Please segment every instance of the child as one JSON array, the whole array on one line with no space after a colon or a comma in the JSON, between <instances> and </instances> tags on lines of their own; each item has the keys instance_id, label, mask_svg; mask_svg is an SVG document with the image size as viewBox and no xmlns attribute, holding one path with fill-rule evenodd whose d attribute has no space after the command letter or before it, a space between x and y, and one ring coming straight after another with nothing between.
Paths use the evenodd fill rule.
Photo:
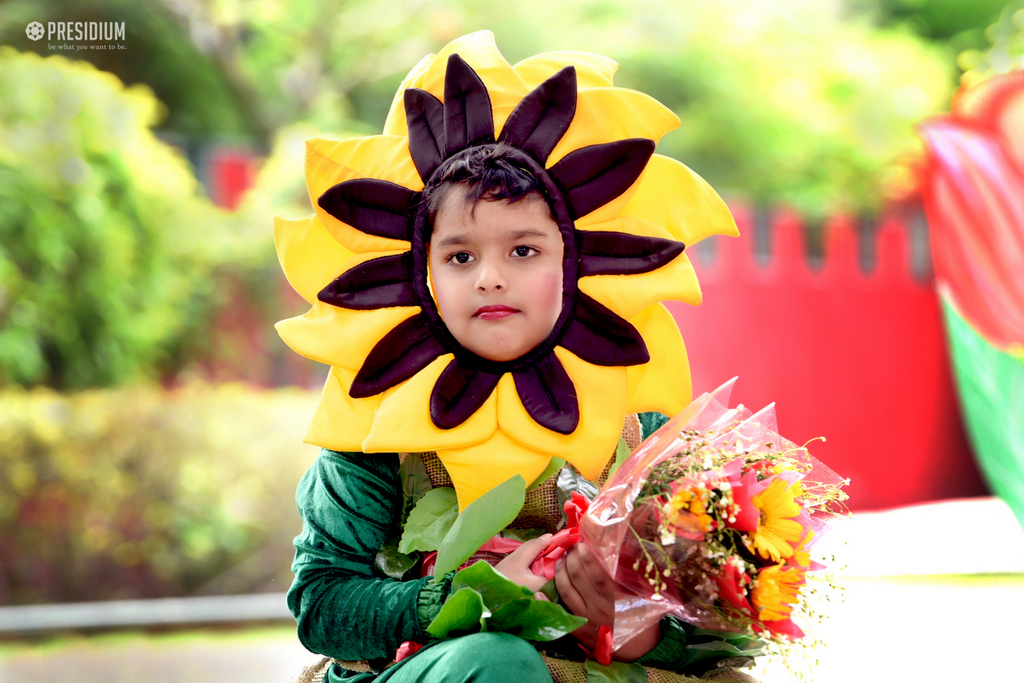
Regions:
<instances>
[{"instance_id":1,"label":"child","mask_svg":"<svg viewBox=\"0 0 1024 683\"><path fill-rule=\"evenodd\" d=\"M672 415L689 401L688 367L675 324L657 301L670 297L697 303L700 297L681 242L736 230L720 198L682 165L652 155L654 140L676 120L651 99L609 87L613 63L592 55L539 56L510 68L498 55L489 33L463 37L445 49L449 60L420 63L403 85L381 137L332 145L314 140L307 158L307 179L318 215L299 222L278 221L277 240L283 267L294 287L315 304L307 316L280 324L281 336L299 352L333 366L307 440L326 448L299 485L297 500L305 525L296 542L295 581L287 597L305 647L340 660L365 660L370 672L332 665L325 680L506 680L510 670L524 680L550 680L548 668L532 645L508 634L482 633L430 642L424 631L447 597L450 580L385 578L374 566L377 554L402 522L403 495L398 452L436 451L435 485L454 485L461 508L514 474L553 490L555 473L566 462L592 481L606 470L627 413L653 408ZM592 650L600 627L614 620L614 598L602 562L581 546L569 552L555 574L557 593L568 609L589 621L573 635ZM614 658L670 669L686 630L667 619L627 643ZM549 539L543 536L525 543L496 566L501 573L536 592L545 581L528 569ZM384 670L405 641L427 643L423 650ZM651 413L640 416L648 434L665 419ZM547 526L552 531L558 517L548 513Z\"/></svg>"}]
</instances>

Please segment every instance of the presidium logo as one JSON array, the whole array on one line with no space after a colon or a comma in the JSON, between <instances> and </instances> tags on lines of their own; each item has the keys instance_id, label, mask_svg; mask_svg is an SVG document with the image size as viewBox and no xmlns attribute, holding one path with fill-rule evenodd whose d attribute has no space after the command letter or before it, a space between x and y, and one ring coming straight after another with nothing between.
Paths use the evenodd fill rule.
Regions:
<instances>
[{"instance_id":1,"label":"presidium logo","mask_svg":"<svg viewBox=\"0 0 1024 683\"><path fill-rule=\"evenodd\" d=\"M34 41L40 40L45 34L44 26L38 22L30 22L26 29L26 34L28 38Z\"/></svg>"},{"instance_id":2,"label":"presidium logo","mask_svg":"<svg viewBox=\"0 0 1024 683\"><path fill-rule=\"evenodd\" d=\"M36 41L43 39L62 41L61 43L51 43L48 48L62 50L103 49L126 49L123 43L100 45L95 44L83 45L75 45L69 43L84 42L95 43L101 41L113 42L125 40L125 22L47 22L45 27L41 22L33 21L26 26L26 34L29 39Z\"/></svg>"}]
</instances>

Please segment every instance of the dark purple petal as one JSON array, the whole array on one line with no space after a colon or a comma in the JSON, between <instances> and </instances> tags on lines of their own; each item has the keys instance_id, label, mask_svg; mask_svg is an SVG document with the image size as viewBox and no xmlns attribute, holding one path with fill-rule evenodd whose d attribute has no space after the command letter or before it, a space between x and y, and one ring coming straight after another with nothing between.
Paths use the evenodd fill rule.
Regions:
<instances>
[{"instance_id":1,"label":"dark purple petal","mask_svg":"<svg viewBox=\"0 0 1024 683\"><path fill-rule=\"evenodd\" d=\"M649 272L667 264L684 251L683 242L659 238L638 236L619 232L587 231L577 232L580 255L580 277L593 275L616 274L633 274Z\"/></svg>"},{"instance_id":2,"label":"dark purple petal","mask_svg":"<svg viewBox=\"0 0 1024 683\"><path fill-rule=\"evenodd\" d=\"M420 194L392 182L368 178L345 181L332 187L322 194L318 200L319 206L339 220L367 234L388 238L411 241L413 222Z\"/></svg>"},{"instance_id":3,"label":"dark purple petal","mask_svg":"<svg viewBox=\"0 0 1024 683\"><path fill-rule=\"evenodd\" d=\"M448 61L445 80L444 103L445 158L469 146L494 141L493 115L488 92L483 82L473 69L458 54L451 54Z\"/></svg>"},{"instance_id":4,"label":"dark purple petal","mask_svg":"<svg viewBox=\"0 0 1024 683\"><path fill-rule=\"evenodd\" d=\"M382 338L373 348L367 357L352 383L349 393L353 398L362 398L379 394L416 374L445 352L443 347L433 336L424 323L424 316L420 314L403 321Z\"/></svg>"},{"instance_id":5,"label":"dark purple petal","mask_svg":"<svg viewBox=\"0 0 1024 683\"><path fill-rule=\"evenodd\" d=\"M535 365L525 370L514 372L513 376L518 394L525 409L535 422L549 430L564 434L571 434L578 426L580 415L576 389L571 379L557 358L553 353L549 353Z\"/></svg>"},{"instance_id":6,"label":"dark purple petal","mask_svg":"<svg viewBox=\"0 0 1024 683\"><path fill-rule=\"evenodd\" d=\"M381 257L364 262L348 270L333 281L319 293L318 298L322 302L349 309L361 310L400 306L409 306L418 305L411 280L412 274L412 259L409 251L400 254Z\"/></svg>"},{"instance_id":7,"label":"dark purple petal","mask_svg":"<svg viewBox=\"0 0 1024 683\"><path fill-rule=\"evenodd\" d=\"M569 327L560 341L560 345L587 362L601 366L626 366L639 365L649 361L649 355L642 336L630 323L582 292L578 292L575 314Z\"/></svg>"},{"instance_id":8,"label":"dark purple petal","mask_svg":"<svg viewBox=\"0 0 1024 683\"><path fill-rule=\"evenodd\" d=\"M635 138L584 147L568 154L549 170L550 175L565 189L573 221L608 203L626 191L637 179L643 171L655 148L655 143L649 139Z\"/></svg>"},{"instance_id":9,"label":"dark purple petal","mask_svg":"<svg viewBox=\"0 0 1024 683\"><path fill-rule=\"evenodd\" d=\"M567 130L575 114L577 96L576 91L577 85L575 68L569 65L530 92L511 113L498 140L519 148L528 153L543 164Z\"/></svg>"},{"instance_id":10,"label":"dark purple petal","mask_svg":"<svg viewBox=\"0 0 1024 683\"><path fill-rule=\"evenodd\" d=\"M404 99L409 137L410 154L419 173L424 182L444 160L444 107L438 99L426 91L410 87L404 94Z\"/></svg>"},{"instance_id":11,"label":"dark purple petal","mask_svg":"<svg viewBox=\"0 0 1024 683\"><path fill-rule=\"evenodd\" d=\"M487 400L496 386L501 375L489 373L471 368L461 363L457 356L443 371L434 386L430 401L430 412L433 423L441 429L449 429L459 426L472 416Z\"/></svg>"}]
</instances>

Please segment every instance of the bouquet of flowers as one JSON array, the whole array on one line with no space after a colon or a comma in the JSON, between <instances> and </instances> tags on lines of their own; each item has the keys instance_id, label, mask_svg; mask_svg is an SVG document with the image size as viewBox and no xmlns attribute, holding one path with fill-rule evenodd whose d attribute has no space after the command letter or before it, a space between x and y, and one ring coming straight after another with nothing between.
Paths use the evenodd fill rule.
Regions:
<instances>
[{"instance_id":1,"label":"bouquet of flowers","mask_svg":"<svg viewBox=\"0 0 1024 683\"><path fill-rule=\"evenodd\" d=\"M773 405L755 414L742 406L727 408L733 380L711 393L702 395L629 454L625 454L592 502L575 490L565 504L568 522L531 566L534 573L551 579L563 554L576 542L586 542L604 562L617 587L614 628L604 628L592 656L603 665L611 664L611 652L668 614L685 621L690 647L681 666L695 673L726 660L747 662L768 644L786 645L805 636L792 615L806 608L806 574L825 567L810 558L810 550L827 528L827 517L841 512L846 482L799 446L778 435ZM428 630L436 638L475 629L508 631L534 641L554 640L584 623L554 602L533 600L531 592L510 582L489 567L520 544L515 540L493 536L508 525L522 506L525 483L516 476L481 497L456 518L454 492L436 488L424 495L410 516L399 551L437 549L435 569L431 556L421 571L441 576L462 566L452 583L453 592Z\"/></svg>"},{"instance_id":2,"label":"bouquet of flowers","mask_svg":"<svg viewBox=\"0 0 1024 683\"><path fill-rule=\"evenodd\" d=\"M569 512L570 525L557 536L533 570L542 573L576 538L588 544L603 558L617 585L613 648L617 649L643 629L670 613L699 629L783 643L805 636L791 616L803 605L807 572L825 568L810 558L810 549L826 529L826 516L838 513L847 495L840 489L847 483L801 448L777 434L773 404L755 414L743 407L726 408L733 380L712 393L703 395L644 442L617 469L588 507L582 496L566 507L587 509Z\"/></svg>"}]
</instances>

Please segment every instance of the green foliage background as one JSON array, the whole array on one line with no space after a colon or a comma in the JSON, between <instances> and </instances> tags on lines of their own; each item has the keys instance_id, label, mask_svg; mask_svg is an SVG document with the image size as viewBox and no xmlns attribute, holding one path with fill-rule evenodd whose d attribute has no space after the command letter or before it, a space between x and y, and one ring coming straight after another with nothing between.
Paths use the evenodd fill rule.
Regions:
<instances>
[{"instance_id":1,"label":"green foliage background","mask_svg":"<svg viewBox=\"0 0 1024 683\"><path fill-rule=\"evenodd\" d=\"M834 210L874 211L909 183L891 164L915 149L914 122L945 107L958 75L954 58L961 48L985 49L983 28L998 18L1001 0L957 3L952 0L795 0L638 1L581 0L481 3L468 0L357 0L161 2L128 6L125 0L89 0L72 10L55 0L43 3L52 19L78 20L84 17L124 21L136 31L130 49L141 57L114 69L127 81L149 82L170 110L164 127L184 134L253 135L259 148L270 149L276 129L302 120L320 131L378 132L401 76L419 60L458 35L486 28L495 32L499 47L512 62L545 50L583 50L610 55L623 65L616 83L650 92L680 114L683 129L666 137L661 150L686 162L724 193L770 204L786 203L817 216ZM30 49L42 49L16 34L30 15L28 0L8 0L10 21L0 20L0 33ZM176 78L167 63L184 65Z\"/></svg>"},{"instance_id":2,"label":"green foliage background","mask_svg":"<svg viewBox=\"0 0 1024 683\"><path fill-rule=\"evenodd\" d=\"M300 530L293 497L297 481L316 455L316 449L301 442L304 427L315 406L316 396L294 388L261 393L243 385L227 384L215 387L200 384L188 386L170 395L160 389L142 387L88 391L65 395L44 388L0 391L0 604L10 604L284 590L290 581L291 540Z\"/></svg>"},{"instance_id":3,"label":"green foliage background","mask_svg":"<svg viewBox=\"0 0 1024 683\"><path fill-rule=\"evenodd\" d=\"M203 311L203 285L190 281L190 273L209 265L200 236L219 222L218 214L198 193L197 184L185 161L151 134L157 104L144 88L125 89L117 79L84 63L19 54L5 47L0 55L0 382L74 388L114 384L136 378L165 360Z\"/></svg>"},{"instance_id":4,"label":"green foliage background","mask_svg":"<svg viewBox=\"0 0 1024 683\"><path fill-rule=\"evenodd\" d=\"M159 117L160 104L145 85L125 88L117 78L80 61L18 53L9 48L0 48L0 384L44 385L66 389L113 385L177 372L209 343L211 318L226 297L226 283L236 280L253 292L267 282L274 261L267 205L257 202L252 209L267 211L257 218L247 213L228 214L210 204L182 153L157 138L151 128Z\"/></svg>"}]
</instances>

